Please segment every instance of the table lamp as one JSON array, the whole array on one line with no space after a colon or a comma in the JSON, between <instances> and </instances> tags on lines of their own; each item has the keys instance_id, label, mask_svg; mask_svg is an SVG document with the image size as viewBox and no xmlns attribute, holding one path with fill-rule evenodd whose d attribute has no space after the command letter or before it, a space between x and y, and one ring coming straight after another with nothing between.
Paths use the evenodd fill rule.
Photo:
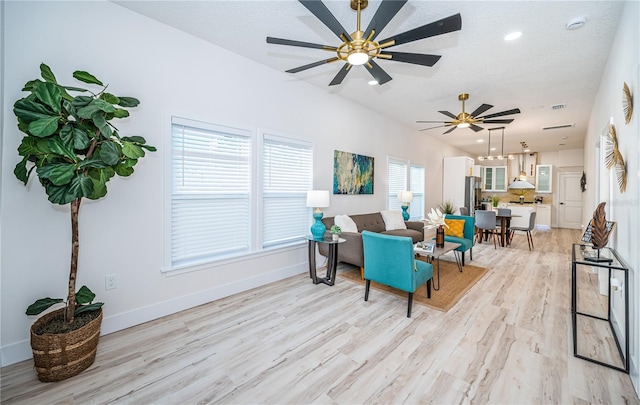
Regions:
<instances>
[{"instance_id":1,"label":"table lamp","mask_svg":"<svg viewBox=\"0 0 640 405\"><path fill-rule=\"evenodd\" d=\"M314 208L313 217L316 220L310 229L311 233L314 239L323 239L326 228L322 221L323 213L319 208L329 207L330 197L329 190L308 190L307 195L306 206Z\"/></svg>"},{"instance_id":2,"label":"table lamp","mask_svg":"<svg viewBox=\"0 0 640 405\"><path fill-rule=\"evenodd\" d=\"M397 199L402 203L401 208L402 206L402 214L403 218L405 221L409 220L410 216L410 215L407 210L410 202L412 202L413 197L413 193L410 191L400 191L397 195Z\"/></svg>"}]
</instances>

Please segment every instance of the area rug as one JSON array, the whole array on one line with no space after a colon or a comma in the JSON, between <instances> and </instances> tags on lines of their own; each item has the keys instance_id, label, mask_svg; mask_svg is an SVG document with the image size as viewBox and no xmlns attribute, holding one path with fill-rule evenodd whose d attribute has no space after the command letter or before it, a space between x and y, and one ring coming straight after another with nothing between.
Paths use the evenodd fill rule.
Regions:
<instances>
[{"instance_id":1,"label":"area rug","mask_svg":"<svg viewBox=\"0 0 640 405\"><path fill-rule=\"evenodd\" d=\"M487 272L486 268L466 264L463 268L463 273L459 272L455 263L444 260L440 261L440 290L436 291L432 288L431 298L427 299L426 285L420 286L414 293L413 302L441 311L446 312L454 306L464 294L484 276ZM338 272L337 276L344 279L363 285L363 295L365 281L361 279L360 269L356 267L347 267L342 271ZM371 288L400 296L406 299L408 293L385 285L371 282ZM434 277L437 277L436 263L434 261Z\"/></svg>"}]
</instances>

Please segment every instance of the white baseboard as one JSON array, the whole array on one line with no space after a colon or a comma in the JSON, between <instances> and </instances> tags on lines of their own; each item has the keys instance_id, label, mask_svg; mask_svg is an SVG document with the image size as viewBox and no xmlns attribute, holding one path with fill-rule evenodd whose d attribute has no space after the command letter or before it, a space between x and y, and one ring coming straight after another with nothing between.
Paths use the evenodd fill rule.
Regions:
<instances>
[{"instance_id":1,"label":"white baseboard","mask_svg":"<svg viewBox=\"0 0 640 405\"><path fill-rule=\"evenodd\" d=\"M105 335L169 315L232 295L258 287L309 271L307 262L304 262L253 277L219 286L203 291L162 302L104 318L101 329L101 335ZM4 346L0 350L0 362L2 367L33 358L29 340L25 340Z\"/></svg>"}]
</instances>

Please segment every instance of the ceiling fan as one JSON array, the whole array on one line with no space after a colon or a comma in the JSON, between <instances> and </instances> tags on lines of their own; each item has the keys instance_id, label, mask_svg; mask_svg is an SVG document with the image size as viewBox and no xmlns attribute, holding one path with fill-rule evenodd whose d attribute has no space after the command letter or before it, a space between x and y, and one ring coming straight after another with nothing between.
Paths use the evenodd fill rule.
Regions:
<instances>
[{"instance_id":1,"label":"ceiling fan","mask_svg":"<svg viewBox=\"0 0 640 405\"><path fill-rule=\"evenodd\" d=\"M494 106L487 104L483 104L471 113L465 112L465 102L469 97L468 93L463 93L458 96L458 100L462 101L462 112L457 116L447 111L439 111L440 113L452 118L452 121L415 121L418 123L438 123L445 124L438 126L429 128L421 129L421 131L426 130L451 126L451 128L442 134L447 134L458 128L470 128L476 132L484 129L476 124L510 124L515 119L491 119L493 118L520 113L520 110L517 108L487 115L479 116Z\"/></svg>"},{"instance_id":2,"label":"ceiling fan","mask_svg":"<svg viewBox=\"0 0 640 405\"><path fill-rule=\"evenodd\" d=\"M385 51L384 49L422 39L460 30L462 25L460 14L456 14L380 41L375 41L376 37L405 4L408 0L383 0L365 31L360 28L361 12L368 6L368 0L350 0L350 7L357 12L357 22L356 31L349 34L321 0L298 0L336 35L343 41L339 46L331 46L271 37L266 38L267 43L319 49L336 53L334 57L287 70L288 73L297 73L311 68L338 61L346 62L330 83L330 86L340 84L346 76L352 66L364 65L380 86L393 79L373 60L377 58L428 66L432 66L440 59L441 55L436 55Z\"/></svg>"}]
</instances>

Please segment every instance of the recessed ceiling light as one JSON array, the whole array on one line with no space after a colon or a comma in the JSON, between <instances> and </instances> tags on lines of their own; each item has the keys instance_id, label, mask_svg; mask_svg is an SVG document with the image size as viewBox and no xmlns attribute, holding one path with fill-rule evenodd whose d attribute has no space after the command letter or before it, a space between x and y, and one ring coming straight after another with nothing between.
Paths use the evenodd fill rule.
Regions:
<instances>
[{"instance_id":1,"label":"recessed ceiling light","mask_svg":"<svg viewBox=\"0 0 640 405\"><path fill-rule=\"evenodd\" d=\"M566 25L566 29L569 30L575 30L583 27L586 23L586 18L584 17L577 17L573 19L568 21Z\"/></svg>"},{"instance_id":2,"label":"recessed ceiling light","mask_svg":"<svg viewBox=\"0 0 640 405\"><path fill-rule=\"evenodd\" d=\"M525 148L524 150L523 148L523 152L528 152L531 150L529 148Z\"/></svg>"},{"instance_id":3,"label":"recessed ceiling light","mask_svg":"<svg viewBox=\"0 0 640 405\"><path fill-rule=\"evenodd\" d=\"M522 33L523 32L517 31L516 31L506 35L504 38L505 41L512 41L521 37Z\"/></svg>"},{"instance_id":4,"label":"recessed ceiling light","mask_svg":"<svg viewBox=\"0 0 640 405\"><path fill-rule=\"evenodd\" d=\"M379 83L375 80L371 80L367 83L370 85L376 85Z\"/></svg>"},{"instance_id":5,"label":"recessed ceiling light","mask_svg":"<svg viewBox=\"0 0 640 405\"><path fill-rule=\"evenodd\" d=\"M568 136L562 136L561 139L568 139Z\"/></svg>"},{"instance_id":6,"label":"recessed ceiling light","mask_svg":"<svg viewBox=\"0 0 640 405\"><path fill-rule=\"evenodd\" d=\"M478 138L477 143L482 143L485 141L483 139L479 139Z\"/></svg>"},{"instance_id":7,"label":"recessed ceiling light","mask_svg":"<svg viewBox=\"0 0 640 405\"><path fill-rule=\"evenodd\" d=\"M492 151L495 151L497 149L494 147L489 149Z\"/></svg>"}]
</instances>

